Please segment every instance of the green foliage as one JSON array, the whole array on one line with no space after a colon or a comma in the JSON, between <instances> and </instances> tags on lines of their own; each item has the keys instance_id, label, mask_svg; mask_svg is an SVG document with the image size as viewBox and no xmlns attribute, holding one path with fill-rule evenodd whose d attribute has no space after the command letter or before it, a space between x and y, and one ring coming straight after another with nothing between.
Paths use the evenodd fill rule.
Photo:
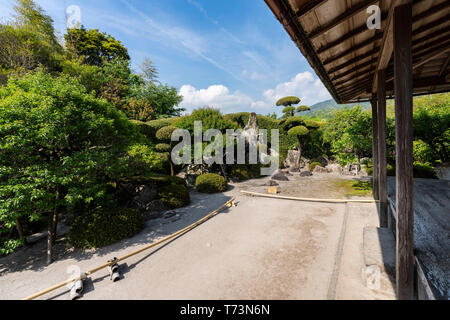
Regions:
<instances>
[{"instance_id":1,"label":"green foliage","mask_svg":"<svg viewBox=\"0 0 450 320\"><path fill-rule=\"evenodd\" d=\"M163 127L156 132L156 138L161 141L170 141L171 139L172 134L177 128L173 126L167 126Z\"/></svg>"},{"instance_id":2,"label":"green foliage","mask_svg":"<svg viewBox=\"0 0 450 320\"><path fill-rule=\"evenodd\" d=\"M312 109L309 107L304 105L302 106L297 107L296 112L300 113L303 112L309 111Z\"/></svg>"},{"instance_id":3,"label":"green foliage","mask_svg":"<svg viewBox=\"0 0 450 320\"><path fill-rule=\"evenodd\" d=\"M277 101L276 105L279 106L291 106L297 104L301 102L301 99L297 97L293 96L289 96L284 98L283 98Z\"/></svg>"},{"instance_id":4,"label":"green foliage","mask_svg":"<svg viewBox=\"0 0 450 320\"><path fill-rule=\"evenodd\" d=\"M228 184L226 180L223 176L217 174L209 173L197 177L196 182L196 189L198 192L205 193L215 193L222 192L227 190Z\"/></svg>"},{"instance_id":5,"label":"green foliage","mask_svg":"<svg viewBox=\"0 0 450 320\"><path fill-rule=\"evenodd\" d=\"M282 111L284 115L282 116L285 118L293 117L296 109L294 108L296 107L285 107Z\"/></svg>"},{"instance_id":6,"label":"green foliage","mask_svg":"<svg viewBox=\"0 0 450 320\"><path fill-rule=\"evenodd\" d=\"M130 60L127 49L123 46L121 42L117 40L113 37L105 33L101 33L98 29L92 29L88 30L83 27L76 29L68 29L65 38L67 51L70 56L77 59L81 57L86 64L98 66L103 66L105 62L118 58L125 60Z\"/></svg>"},{"instance_id":7,"label":"green foliage","mask_svg":"<svg viewBox=\"0 0 450 320\"><path fill-rule=\"evenodd\" d=\"M320 168L321 164L320 162L312 162L310 165L310 171L314 171L314 170L318 165Z\"/></svg>"},{"instance_id":8,"label":"green foliage","mask_svg":"<svg viewBox=\"0 0 450 320\"><path fill-rule=\"evenodd\" d=\"M297 126L293 128L292 128L288 131L288 135L293 136L300 137L305 136L309 134L309 130L304 126Z\"/></svg>"},{"instance_id":9,"label":"green foliage","mask_svg":"<svg viewBox=\"0 0 450 320\"><path fill-rule=\"evenodd\" d=\"M417 178L436 179L437 179L437 176L435 168L427 164L420 163L418 162L414 162L413 173L414 171L414 177Z\"/></svg>"},{"instance_id":10,"label":"green foliage","mask_svg":"<svg viewBox=\"0 0 450 320\"><path fill-rule=\"evenodd\" d=\"M194 132L194 121L202 121L202 131L203 133L210 129L215 129L219 130L223 133L225 133L226 129L237 129L237 124L224 117L218 109L206 107L194 110L191 115L183 117L178 120L176 124L177 127L188 130L192 135Z\"/></svg>"},{"instance_id":11,"label":"green foliage","mask_svg":"<svg viewBox=\"0 0 450 320\"><path fill-rule=\"evenodd\" d=\"M325 122L323 127L324 139L326 142L330 143L332 152L338 155L338 159L345 164L352 162L363 157L371 157L372 153L372 126L371 115L360 107L357 106L353 108L345 108L334 112L332 117Z\"/></svg>"},{"instance_id":12,"label":"green foliage","mask_svg":"<svg viewBox=\"0 0 450 320\"><path fill-rule=\"evenodd\" d=\"M438 158L443 162L447 162L450 160L449 156L450 142L450 102L440 105L433 105L426 107L422 107L417 109L414 114L414 138L427 144L432 154L428 154L424 162L434 163Z\"/></svg>"},{"instance_id":13,"label":"green foliage","mask_svg":"<svg viewBox=\"0 0 450 320\"><path fill-rule=\"evenodd\" d=\"M132 119L136 120L147 121L169 117L179 116L185 109L176 107L181 103L183 97L179 96L176 88L148 81L147 81L142 84L131 88L129 104L125 107L125 113Z\"/></svg>"},{"instance_id":14,"label":"green foliage","mask_svg":"<svg viewBox=\"0 0 450 320\"><path fill-rule=\"evenodd\" d=\"M426 163L433 163L437 160L435 152L433 151L429 145L421 140L418 140L413 142L413 153L414 161L416 162L425 164Z\"/></svg>"},{"instance_id":15,"label":"green foliage","mask_svg":"<svg viewBox=\"0 0 450 320\"><path fill-rule=\"evenodd\" d=\"M172 209L183 207L189 205L190 201L189 191L186 186L178 184L175 185L165 186L158 189L158 196L165 205Z\"/></svg>"},{"instance_id":16,"label":"green foliage","mask_svg":"<svg viewBox=\"0 0 450 320\"><path fill-rule=\"evenodd\" d=\"M172 148L171 148L170 144L162 143L161 144L157 144L155 147L155 150L158 152L164 153L167 152L171 152Z\"/></svg>"},{"instance_id":17,"label":"green foliage","mask_svg":"<svg viewBox=\"0 0 450 320\"><path fill-rule=\"evenodd\" d=\"M17 0L17 5L13 8L16 12L16 24L21 27L32 31L38 33L41 37L42 41L46 43L51 47L61 49L61 48L55 35L55 31L53 25L53 20L49 16L44 13L43 9L32 0Z\"/></svg>"},{"instance_id":18,"label":"green foliage","mask_svg":"<svg viewBox=\"0 0 450 320\"><path fill-rule=\"evenodd\" d=\"M6 228L14 227L16 218L22 217L29 221L38 220L45 213L52 212L56 208L68 208L81 204L87 212L96 207L115 205L114 198L108 191L110 182L127 175L142 161L145 165L139 166L149 172L152 166L151 150L147 147L139 147L143 138L135 126L131 123L109 103L86 92L85 88L77 81L68 77L53 78L49 75L40 72L20 79L11 78L6 86L0 89L0 224L4 224Z\"/></svg>"},{"instance_id":19,"label":"green foliage","mask_svg":"<svg viewBox=\"0 0 450 320\"><path fill-rule=\"evenodd\" d=\"M232 170L231 171L230 176L234 178L238 178L241 182L242 181L248 180L254 178L260 178L261 176L261 165L255 164L256 165L246 164L237 164L232 166Z\"/></svg>"},{"instance_id":20,"label":"green foliage","mask_svg":"<svg viewBox=\"0 0 450 320\"><path fill-rule=\"evenodd\" d=\"M127 208L117 208L113 209L103 210L99 209L89 214L82 215L76 218L71 228L68 239L73 246L86 249L93 248L98 248L112 244L123 239L129 238L140 232L144 225L143 216L139 211Z\"/></svg>"}]
</instances>

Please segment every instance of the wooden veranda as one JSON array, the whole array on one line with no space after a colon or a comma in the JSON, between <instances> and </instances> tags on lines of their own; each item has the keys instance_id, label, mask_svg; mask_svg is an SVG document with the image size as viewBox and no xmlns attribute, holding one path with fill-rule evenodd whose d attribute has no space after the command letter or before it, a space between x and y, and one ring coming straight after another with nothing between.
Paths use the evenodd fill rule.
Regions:
<instances>
[{"instance_id":1,"label":"wooden veranda","mask_svg":"<svg viewBox=\"0 0 450 320\"><path fill-rule=\"evenodd\" d=\"M396 149L396 242L397 248L396 279L397 299L412 299L414 295L414 277L413 228L414 224L413 203L413 96L450 91L449 63L450 59L450 0L264 0L291 37L336 101L340 103L349 103L367 101L372 103L373 122L374 194L380 201L380 227L388 227L387 202L386 121L386 98L395 98ZM381 23L377 27L377 17Z\"/></svg>"}]
</instances>

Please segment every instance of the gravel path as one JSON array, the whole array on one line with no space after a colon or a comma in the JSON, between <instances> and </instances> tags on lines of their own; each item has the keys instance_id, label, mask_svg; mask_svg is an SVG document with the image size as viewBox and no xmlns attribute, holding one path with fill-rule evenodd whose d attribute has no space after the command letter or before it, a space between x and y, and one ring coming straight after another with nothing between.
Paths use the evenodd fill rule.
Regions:
<instances>
[{"instance_id":1,"label":"gravel path","mask_svg":"<svg viewBox=\"0 0 450 320\"><path fill-rule=\"evenodd\" d=\"M0 260L0 271L4 272L0 279L0 299L16 299L24 297L69 278L67 271L78 269L85 271L105 262L111 258L121 256L180 229L203 217L233 197L237 196L237 206L226 210L189 232L170 242L133 257L121 264L123 279L115 283L110 282L106 269L97 273L85 284L84 299L328 299L333 292L333 299L346 298L351 290L352 296L358 298L354 291L364 291L357 279L354 286L344 286L338 281L346 270L341 268L341 255L336 253L344 248L344 255L352 256L355 264L361 263L359 255L345 251L346 246L341 240L351 241L343 231L348 222L344 220L346 209L346 204L313 203L250 197L241 194L240 190L259 191L268 178L233 185L224 194L208 195L193 193L192 204L188 207L172 211L163 218L149 221L147 227L138 235L102 249L89 251L66 250L62 242L59 259L49 267L44 266L41 258L34 258L41 248L37 245ZM67 288L62 288L41 299L68 299ZM300 181L280 182L280 189L290 190L289 184L298 185ZM348 213L348 221L361 212L361 206ZM362 204L371 216L377 210L369 205ZM360 269L345 277L360 279ZM309 181L326 181L326 177L311 177ZM365 299L374 297L366 292L359 297ZM323 186L321 194L324 198L329 196ZM309 196L310 189L304 194L295 194L299 196Z\"/></svg>"}]
</instances>

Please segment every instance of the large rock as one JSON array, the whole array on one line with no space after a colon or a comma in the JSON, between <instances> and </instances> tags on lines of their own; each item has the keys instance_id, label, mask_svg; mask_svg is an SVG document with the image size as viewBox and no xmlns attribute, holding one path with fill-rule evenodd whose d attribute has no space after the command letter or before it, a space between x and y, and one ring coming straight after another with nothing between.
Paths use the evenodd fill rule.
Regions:
<instances>
[{"instance_id":1,"label":"large rock","mask_svg":"<svg viewBox=\"0 0 450 320\"><path fill-rule=\"evenodd\" d=\"M343 169L339 164L335 163L331 164L330 164L327 166L326 167L327 170L333 173L337 173L342 174L343 170Z\"/></svg>"},{"instance_id":2,"label":"large rock","mask_svg":"<svg viewBox=\"0 0 450 320\"><path fill-rule=\"evenodd\" d=\"M320 156L318 157L317 158L317 159L321 164L322 167L328 167L326 166L330 163L329 162L325 157L321 156Z\"/></svg>"},{"instance_id":3,"label":"large rock","mask_svg":"<svg viewBox=\"0 0 450 320\"><path fill-rule=\"evenodd\" d=\"M313 173L309 171L304 171L300 173L300 177L308 177L313 175Z\"/></svg>"},{"instance_id":4,"label":"large rock","mask_svg":"<svg viewBox=\"0 0 450 320\"><path fill-rule=\"evenodd\" d=\"M288 177L282 172L278 172L276 173L271 177L273 180L282 181L289 181Z\"/></svg>"},{"instance_id":5,"label":"large rock","mask_svg":"<svg viewBox=\"0 0 450 320\"><path fill-rule=\"evenodd\" d=\"M145 211L149 203L153 201L157 196L157 190L156 186L150 184L148 185L135 185L129 183L122 187L119 197L125 200L126 206L132 208L140 210Z\"/></svg>"},{"instance_id":6,"label":"large rock","mask_svg":"<svg viewBox=\"0 0 450 320\"><path fill-rule=\"evenodd\" d=\"M279 186L279 183L275 182L277 181L271 180L265 185L268 186Z\"/></svg>"},{"instance_id":7,"label":"large rock","mask_svg":"<svg viewBox=\"0 0 450 320\"><path fill-rule=\"evenodd\" d=\"M284 166L291 169L295 169L299 168L299 164L300 152L297 150L288 150L288 153L284 163Z\"/></svg>"},{"instance_id":8,"label":"large rock","mask_svg":"<svg viewBox=\"0 0 450 320\"><path fill-rule=\"evenodd\" d=\"M317 166L315 167L313 172L316 173L329 173L328 169L320 166Z\"/></svg>"}]
</instances>

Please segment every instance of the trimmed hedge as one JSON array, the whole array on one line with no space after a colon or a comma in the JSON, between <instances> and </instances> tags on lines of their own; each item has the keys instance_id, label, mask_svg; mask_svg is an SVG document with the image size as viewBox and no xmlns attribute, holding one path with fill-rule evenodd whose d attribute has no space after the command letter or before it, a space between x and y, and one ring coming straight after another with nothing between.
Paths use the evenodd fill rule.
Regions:
<instances>
[{"instance_id":1,"label":"trimmed hedge","mask_svg":"<svg viewBox=\"0 0 450 320\"><path fill-rule=\"evenodd\" d=\"M103 247L114 243L123 239L129 238L140 232L143 228L144 222L142 214L137 210L126 208L116 208L114 209L106 209L88 214L84 214L76 218L71 228L68 239L73 246L86 249Z\"/></svg>"},{"instance_id":2,"label":"trimmed hedge","mask_svg":"<svg viewBox=\"0 0 450 320\"><path fill-rule=\"evenodd\" d=\"M172 209L188 206L190 202L190 197L188 189L183 185L177 184L175 185L171 185L162 187L158 189L158 196L165 205Z\"/></svg>"},{"instance_id":3,"label":"trimmed hedge","mask_svg":"<svg viewBox=\"0 0 450 320\"><path fill-rule=\"evenodd\" d=\"M248 180L254 178L260 178L261 176L261 167L263 167L259 164L252 165L240 164L236 164L238 165L233 165L232 168L230 176L234 178L237 178L242 181Z\"/></svg>"},{"instance_id":4,"label":"trimmed hedge","mask_svg":"<svg viewBox=\"0 0 450 320\"><path fill-rule=\"evenodd\" d=\"M320 162L312 162L310 165L310 170L312 173L317 166L319 166L320 168L321 164Z\"/></svg>"},{"instance_id":5,"label":"trimmed hedge","mask_svg":"<svg viewBox=\"0 0 450 320\"><path fill-rule=\"evenodd\" d=\"M216 174L208 173L197 177L196 182L196 188L198 192L205 193L216 193L226 191L228 187L228 184L225 178L220 175Z\"/></svg>"}]
</instances>

